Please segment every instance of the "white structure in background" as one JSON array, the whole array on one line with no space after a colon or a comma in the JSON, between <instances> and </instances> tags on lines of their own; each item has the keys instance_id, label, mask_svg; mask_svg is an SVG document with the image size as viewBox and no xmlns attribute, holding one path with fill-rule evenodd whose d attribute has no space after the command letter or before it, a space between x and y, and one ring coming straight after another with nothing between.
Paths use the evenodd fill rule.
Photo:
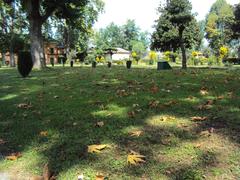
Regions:
<instances>
[{"instance_id":1,"label":"white structure in background","mask_svg":"<svg viewBox=\"0 0 240 180\"><path fill-rule=\"evenodd\" d=\"M128 59L130 58L131 52L121 48L115 48L117 49L116 54L115 52L112 56L112 60L115 61L123 60Z\"/></svg>"}]
</instances>

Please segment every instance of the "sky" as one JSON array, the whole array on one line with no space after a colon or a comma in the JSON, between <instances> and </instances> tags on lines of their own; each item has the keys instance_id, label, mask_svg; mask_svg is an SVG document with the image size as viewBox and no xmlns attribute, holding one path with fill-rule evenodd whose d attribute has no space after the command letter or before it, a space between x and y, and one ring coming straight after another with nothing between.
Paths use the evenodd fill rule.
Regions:
<instances>
[{"instance_id":1,"label":"sky","mask_svg":"<svg viewBox=\"0 0 240 180\"><path fill-rule=\"evenodd\" d=\"M143 31L147 31L152 32L153 30L152 26L154 25L154 21L156 20L158 16L157 13L157 9L159 5L161 0L103 0L105 3L105 12L99 16L98 21L93 28L98 29L103 28L105 27L112 22L113 22L118 25L124 25L128 18L129 19L134 19L136 23ZM198 14L196 19L200 20L204 19L209 10L211 6L216 0L191 0L193 8L193 12ZM227 2L231 4L235 4L240 2L240 0L227 0Z\"/></svg>"}]
</instances>

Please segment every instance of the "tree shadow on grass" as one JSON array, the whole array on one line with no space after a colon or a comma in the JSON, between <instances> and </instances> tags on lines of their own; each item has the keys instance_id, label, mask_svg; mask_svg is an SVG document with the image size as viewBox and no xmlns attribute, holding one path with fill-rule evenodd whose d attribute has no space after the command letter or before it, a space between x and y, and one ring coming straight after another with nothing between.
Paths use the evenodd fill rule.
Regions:
<instances>
[{"instance_id":1,"label":"tree shadow on grass","mask_svg":"<svg viewBox=\"0 0 240 180\"><path fill-rule=\"evenodd\" d=\"M6 139L6 143L0 145L0 151L3 156L8 155L12 152L23 152L29 148L33 148L44 157L56 175L82 163L82 167L91 165L96 169L102 167L101 163L108 163L104 159L87 153L87 146L92 144L113 143L118 147L119 154L127 155L131 149L148 156L148 163L142 168L127 167L120 161L119 167L111 168L105 165L104 168L110 172L121 173L132 176L141 176L147 173L150 168L157 172L155 167L158 162L155 158L154 147L159 151L166 148L175 148L186 142L198 140L200 131L210 128L224 129L218 132L230 137L233 141L239 143L233 136L238 137L237 131L240 127L235 125L239 123L238 117L233 121L213 118L205 122L199 122L196 129L187 129L175 126L151 126L146 121L149 117L161 115L174 115L178 120L198 115L215 117L218 113L217 109L222 106L221 101L215 109L207 111L199 111L195 107L213 97L204 97L199 94L199 89L204 86L215 96L232 90L236 86L232 83L229 88L223 87L215 88L211 81L221 81L222 74L214 71L214 80L201 80L209 77L209 73L198 70L182 71L176 70L158 73L155 71L143 69L134 69L130 72L123 69L115 69L110 72L102 71L92 71L87 68L79 68L67 69L68 74L60 69L47 72L35 72L34 77L41 75L39 79L29 79L24 82L13 82L16 86L7 93L0 89L0 97L8 93L19 92L23 88L34 85L38 86L38 90L29 93L21 94L14 98L1 101L0 109L1 122L11 123L0 125L1 138ZM195 174L194 166L201 168L204 164L215 165L199 157L200 164L183 167L167 176L176 178L182 176L191 176ZM125 128L141 126L146 134L138 139L134 139L127 136ZM33 109L17 109L12 105L28 101L33 102ZM134 111L133 104L138 104L141 111L137 112L135 118L129 118L127 112ZM226 107L223 112L231 111L233 100L229 98L223 103ZM149 108L150 100L157 100L162 106L155 109ZM154 83L159 86L159 93L152 93L150 90ZM105 126L101 128L96 128L95 123L99 121L105 121ZM39 137L39 132L47 130L50 137ZM168 166L163 163L159 168L164 175ZM7 85L12 84L2 79L0 84ZM177 102L169 106L163 105L173 100ZM126 95L117 94L118 90L124 90ZM231 116L232 120L238 114L236 110ZM206 152L210 159L214 159L214 154L210 155ZM115 104L117 110L110 109ZM196 100L192 101L190 96L194 96ZM5 78L10 81L16 79ZM234 90L236 96L240 95ZM57 83L60 86L52 86ZM196 73L201 74L196 77Z\"/></svg>"}]
</instances>

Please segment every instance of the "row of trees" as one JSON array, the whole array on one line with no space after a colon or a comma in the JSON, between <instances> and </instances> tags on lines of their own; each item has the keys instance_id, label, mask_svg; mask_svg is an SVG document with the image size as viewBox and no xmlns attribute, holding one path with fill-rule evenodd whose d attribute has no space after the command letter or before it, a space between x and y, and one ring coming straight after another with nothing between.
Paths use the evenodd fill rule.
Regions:
<instances>
[{"instance_id":1,"label":"row of trees","mask_svg":"<svg viewBox=\"0 0 240 180\"><path fill-rule=\"evenodd\" d=\"M93 45L98 49L102 49L115 48L117 47L132 51L139 56L140 56L146 51L149 46L149 33L145 31L146 32L142 32L138 26L136 24L134 20L127 20L127 21L124 25L120 26L117 25L113 23L111 23L105 28L103 28L96 32L95 33L93 37Z\"/></svg>"},{"instance_id":2,"label":"row of trees","mask_svg":"<svg viewBox=\"0 0 240 180\"><path fill-rule=\"evenodd\" d=\"M233 6L229 5L225 0L218 0L214 3L209 12L205 20L197 23L195 16L192 12L192 7L190 1L186 0L168 0L165 4L161 4L159 10L160 16L158 20L156 21L155 30L152 36L151 48L156 50L167 51L171 51L175 52L180 49L182 53L182 67L185 68L187 67L187 62L186 49L202 50L203 46L203 39L204 37L208 40L210 49L214 55L219 56L219 51L220 47L227 46L234 48L239 47L238 52L240 52L239 40L240 36L240 23L240 4Z\"/></svg>"},{"instance_id":3,"label":"row of trees","mask_svg":"<svg viewBox=\"0 0 240 180\"><path fill-rule=\"evenodd\" d=\"M67 50L72 46L77 46L83 49L86 45L88 36L94 23L97 19L98 15L103 9L104 3L100 0L29 0L0 0L0 23L1 21L0 33L2 40L0 45L1 47L1 54L8 50L13 56L13 47L17 47L12 43L15 37L20 37L23 35L27 35L26 41L29 42L33 61L34 67L41 68L46 66L45 61L43 41L45 40L43 35L50 36L53 34L53 29L56 29L58 37L63 39ZM76 43L70 38L74 36L74 39L79 43Z\"/></svg>"}]
</instances>

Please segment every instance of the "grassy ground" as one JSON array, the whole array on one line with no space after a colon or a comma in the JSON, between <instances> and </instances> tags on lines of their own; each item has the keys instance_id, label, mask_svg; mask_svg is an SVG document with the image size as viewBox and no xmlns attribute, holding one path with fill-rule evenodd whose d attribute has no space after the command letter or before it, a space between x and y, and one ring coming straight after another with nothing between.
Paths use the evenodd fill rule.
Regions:
<instances>
[{"instance_id":1,"label":"grassy ground","mask_svg":"<svg viewBox=\"0 0 240 180\"><path fill-rule=\"evenodd\" d=\"M24 79L20 78L15 69L0 68L0 174L4 172L22 180L33 175L41 175L44 164L48 163L50 169L58 179L70 180L77 179L78 174L83 174L86 179L95 179L96 174L100 173L112 180L128 179L142 179L240 179L240 109L239 70L223 70L191 69L184 71L177 69L159 72L155 70L146 68L135 68L127 71L124 67L114 67L110 70L103 66L93 70L87 67L66 68L58 67L53 69L32 72L31 77ZM146 156L146 163L136 166L127 165L127 156L132 150ZM87 146L93 144L108 144L111 146L98 154L87 154ZM6 160L6 156L19 152L23 155L15 161ZM138 138L129 134L137 130L143 132ZM96 126L97 121L105 124L100 127ZM28 104L28 107L21 107L21 104ZM193 118L198 116L203 119Z\"/></svg>"}]
</instances>

